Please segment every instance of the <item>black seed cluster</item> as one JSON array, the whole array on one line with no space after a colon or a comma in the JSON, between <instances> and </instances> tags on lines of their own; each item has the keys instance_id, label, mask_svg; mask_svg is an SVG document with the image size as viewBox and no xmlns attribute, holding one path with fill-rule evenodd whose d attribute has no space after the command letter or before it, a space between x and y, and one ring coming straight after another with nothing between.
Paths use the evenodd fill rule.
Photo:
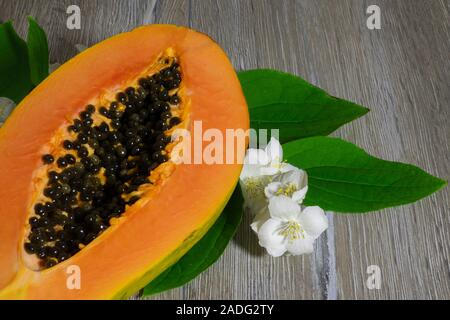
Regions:
<instances>
[{"instance_id":1,"label":"black seed cluster","mask_svg":"<svg viewBox=\"0 0 450 320\"><path fill-rule=\"evenodd\" d=\"M34 215L28 220L31 230L24 246L27 253L36 255L41 261L42 266L48 268L69 258L94 239L109 226L110 219L121 215L125 211L126 205L131 205L140 200L138 196L128 196L142 185L150 183L149 178L150 172L168 159L165 147L172 139L164 132L182 121L172 115L170 105L180 104L180 98L176 94L170 94L170 90L178 88L181 82L180 66L174 61L170 66L151 76L139 79L138 88L130 87L116 95L116 100L108 106L98 106L88 105L67 129L76 134L76 139L62 141L62 147L68 153L56 159L50 154L42 156L43 164L51 164L56 160L57 170L48 172L48 183L43 192L48 201L35 204ZM96 112L102 116L105 121L94 125L93 116Z\"/></svg>"}]
</instances>

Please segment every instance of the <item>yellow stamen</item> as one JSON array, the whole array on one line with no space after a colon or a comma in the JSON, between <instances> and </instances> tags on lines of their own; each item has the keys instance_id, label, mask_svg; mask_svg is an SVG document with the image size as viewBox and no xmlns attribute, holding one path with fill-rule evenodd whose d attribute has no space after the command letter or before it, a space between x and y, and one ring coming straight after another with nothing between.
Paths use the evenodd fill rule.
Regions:
<instances>
[{"instance_id":1,"label":"yellow stamen","mask_svg":"<svg viewBox=\"0 0 450 320\"><path fill-rule=\"evenodd\" d=\"M253 177L249 177L244 179L244 185L247 193L251 198L255 198L260 195L264 192L265 183L264 179L260 178Z\"/></svg>"},{"instance_id":2,"label":"yellow stamen","mask_svg":"<svg viewBox=\"0 0 450 320\"><path fill-rule=\"evenodd\" d=\"M297 191L297 187L294 183L290 183L283 188L284 187L280 187L276 192L276 195L285 195L289 197L290 197L294 194L293 193Z\"/></svg>"},{"instance_id":3,"label":"yellow stamen","mask_svg":"<svg viewBox=\"0 0 450 320\"><path fill-rule=\"evenodd\" d=\"M284 237L289 241L293 241L298 240L301 236L304 240L305 236L305 232L304 230L298 222L294 221L288 221L288 222L284 224L281 228L279 232L280 235Z\"/></svg>"}]
</instances>

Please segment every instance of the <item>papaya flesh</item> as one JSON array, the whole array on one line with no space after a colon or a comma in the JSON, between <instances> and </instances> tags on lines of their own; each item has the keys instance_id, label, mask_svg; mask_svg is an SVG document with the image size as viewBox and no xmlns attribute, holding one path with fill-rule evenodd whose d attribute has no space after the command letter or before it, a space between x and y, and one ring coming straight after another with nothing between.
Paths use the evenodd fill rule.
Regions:
<instances>
[{"instance_id":1,"label":"papaya flesh","mask_svg":"<svg viewBox=\"0 0 450 320\"><path fill-rule=\"evenodd\" d=\"M246 147L238 144L229 149L223 141L224 151L233 153L233 162L201 162L181 163L172 158L172 151L184 140L173 133L179 128L193 133L194 124L201 121L202 131L212 129L226 136L227 129L247 131L249 125L248 110L238 79L232 66L222 49L207 36L187 28L170 25L150 25L112 37L84 51L60 67L29 94L16 108L0 130L0 278L0 299L99 299L124 298L133 294L175 262L203 236L224 208L236 185ZM201 148L207 146L209 142L201 140Z\"/></svg>"}]
</instances>

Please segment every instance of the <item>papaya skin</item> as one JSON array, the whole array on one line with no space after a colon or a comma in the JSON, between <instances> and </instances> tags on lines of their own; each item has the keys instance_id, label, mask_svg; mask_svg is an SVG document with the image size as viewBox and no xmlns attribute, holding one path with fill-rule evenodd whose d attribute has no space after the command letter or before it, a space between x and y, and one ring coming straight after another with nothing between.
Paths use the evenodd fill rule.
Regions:
<instances>
[{"instance_id":1,"label":"papaya skin","mask_svg":"<svg viewBox=\"0 0 450 320\"><path fill-rule=\"evenodd\" d=\"M0 184L9 187L0 189L0 277L0 299L116 299L129 297L179 259L207 232L224 208L236 185L241 170L242 164L177 164L173 172L146 201L136 203L125 212L118 221L73 257L49 269L34 272L25 266L20 253L25 233L24 229L31 203L33 174L41 164L42 146L47 143L62 124L105 90L116 90L143 72L161 53L171 47L175 51L183 71L183 84L187 90L181 101L189 101L190 105L186 127L190 129L194 121L201 120L204 129L217 128L225 135L225 129L249 129L248 109L238 79L232 66L222 49L207 36L189 29L172 25L153 25L140 27L132 31L114 36L84 51L60 67L38 86L20 103L0 130ZM67 266L78 265L81 272L81 288L76 290L67 288Z\"/></svg>"}]
</instances>

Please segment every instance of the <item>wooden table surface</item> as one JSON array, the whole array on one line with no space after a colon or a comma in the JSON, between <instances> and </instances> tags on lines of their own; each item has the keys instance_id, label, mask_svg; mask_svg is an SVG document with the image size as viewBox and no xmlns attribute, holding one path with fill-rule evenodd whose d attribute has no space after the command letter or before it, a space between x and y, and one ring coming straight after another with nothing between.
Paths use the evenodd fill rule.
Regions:
<instances>
[{"instance_id":1,"label":"wooden table surface","mask_svg":"<svg viewBox=\"0 0 450 320\"><path fill-rule=\"evenodd\" d=\"M450 1L446 0L343 0L273 1L253 0L203 0L61 1L0 0L0 20L13 19L21 34L25 35L27 15L33 15L48 33L51 61L63 62L76 54L75 44L91 45L117 33L130 30L142 24L170 23L188 26L208 34L224 48L237 70L267 67L295 73L335 95L367 106L372 110L367 116L340 129L335 134L359 145L372 154L385 159L412 163L444 179L450 178L450 27L449 23ZM271 258L263 253L249 227L249 218L245 217L240 229L223 256L216 264L188 285L153 297L159 299L421 299L450 298L450 200L448 187L415 204L363 215L328 214L330 227L316 244L316 252L310 256ZM66 25L66 8L75 3L81 8L81 30L67 30ZM366 26L366 7L376 3L381 9L381 30L369 30ZM381 269L381 289L369 290L366 285L367 267L375 264Z\"/></svg>"}]
</instances>

